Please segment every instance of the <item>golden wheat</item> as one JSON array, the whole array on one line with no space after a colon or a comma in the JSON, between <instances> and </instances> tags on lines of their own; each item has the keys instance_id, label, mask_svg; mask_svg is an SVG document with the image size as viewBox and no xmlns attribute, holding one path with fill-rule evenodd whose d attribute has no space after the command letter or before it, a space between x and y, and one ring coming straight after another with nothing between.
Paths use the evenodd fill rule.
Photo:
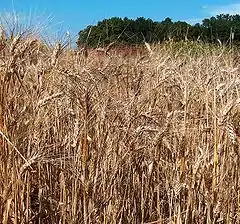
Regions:
<instances>
[{"instance_id":1,"label":"golden wheat","mask_svg":"<svg viewBox=\"0 0 240 224\"><path fill-rule=\"evenodd\" d=\"M30 35L18 35L13 38L7 37L2 26L0 49L0 175L0 222L5 223L167 223L239 223L239 121L239 66L234 62L237 52L222 46L218 47L191 42L167 42L161 45L150 45L146 42L144 47L123 49L110 45L100 54L90 49L84 49L87 53L82 54L63 47L59 42L51 48Z\"/></svg>"}]
</instances>

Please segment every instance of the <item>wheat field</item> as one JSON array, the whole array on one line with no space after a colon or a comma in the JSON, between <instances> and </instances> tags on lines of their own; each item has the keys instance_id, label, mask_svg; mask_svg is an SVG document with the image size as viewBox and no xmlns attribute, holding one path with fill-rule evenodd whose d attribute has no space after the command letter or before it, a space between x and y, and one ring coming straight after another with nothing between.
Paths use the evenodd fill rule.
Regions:
<instances>
[{"instance_id":1,"label":"wheat field","mask_svg":"<svg viewBox=\"0 0 240 224\"><path fill-rule=\"evenodd\" d=\"M0 222L4 224L33 223L72 223L101 223L105 224L116 223L156 224L167 223L240 223L240 170L239 149L240 125L239 66L240 58L236 49L193 42L183 42L175 43L171 41L161 44L123 49L113 47L104 52L88 49L74 50L59 42L52 46L48 46L29 34L24 33L7 37L2 27L0 46Z\"/></svg>"}]
</instances>

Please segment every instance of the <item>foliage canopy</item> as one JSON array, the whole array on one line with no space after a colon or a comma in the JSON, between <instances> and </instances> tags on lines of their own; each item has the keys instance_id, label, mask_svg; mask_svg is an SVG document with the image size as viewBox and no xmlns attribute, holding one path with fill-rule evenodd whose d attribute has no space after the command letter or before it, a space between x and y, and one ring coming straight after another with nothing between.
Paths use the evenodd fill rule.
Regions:
<instances>
[{"instance_id":1,"label":"foliage canopy","mask_svg":"<svg viewBox=\"0 0 240 224\"><path fill-rule=\"evenodd\" d=\"M160 22L153 21L152 19L141 17L134 20L126 17L124 18L114 17L100 21L95 25L90 25L79 32L78 42L78 46L86 45L90 47L94 47L103 46L115 41L116 41L120 44L139 44L145 41L149 43L161 42L168 39L179 40L197 40L212 43L216 42L227 43L240 42L240 15L221 14L214 17L205 19L200 23L193 25L181 21L173 22L171 18L167 18Z\"/></svg>"}]
</instances>

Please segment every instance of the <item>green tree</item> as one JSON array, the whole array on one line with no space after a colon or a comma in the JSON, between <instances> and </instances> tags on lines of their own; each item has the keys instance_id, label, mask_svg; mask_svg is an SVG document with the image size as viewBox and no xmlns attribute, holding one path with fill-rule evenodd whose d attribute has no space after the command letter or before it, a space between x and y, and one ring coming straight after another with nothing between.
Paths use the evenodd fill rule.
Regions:
<instances>
[{"instance_id":1,"label":"green tree","mask_svg":"<svg viewBox=\"0 0 240 224\"><path fill-rule=\"evenodd\" d=\"M170 37L176 41L183 40L200 40L205 42L215 43L220 40L224 44L240 42L240 15L219 14L215 17L207 18L200 23L193 25L181 21L173 22L171 18L168 17L164 20L160 22L155 21L155 22L150 19L146 19L143 17L138 17L136 20L125 18L114 17L109 19L105 19L92 26L88 26L79 32L78 45L80 47L86 44L91 47L103 46L113 42L117 42L121 44L140 44L147 40L148 43L161 42L168 39Z\"/></svg>"}]
</instances>

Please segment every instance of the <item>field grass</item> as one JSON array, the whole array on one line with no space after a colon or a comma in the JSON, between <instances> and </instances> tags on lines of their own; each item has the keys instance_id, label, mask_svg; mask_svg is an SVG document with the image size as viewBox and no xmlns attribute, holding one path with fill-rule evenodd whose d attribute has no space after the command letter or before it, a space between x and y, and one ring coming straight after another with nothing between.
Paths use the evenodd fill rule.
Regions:
<instances>
[{"instance_id":1,"label":"field grass","mask_svg":"<svg viewBox=\"0 0 240 224\"><path fill-rule=\"evenodd\" d=\"M239 148L240 126L239 65L240 59L238 52L223 46L212 46L199 43L185 42L175 43L170 41L160 45L144 46L140 48L118 49L114 47L107 52L92 50L75 51L67 47L63 50L61 44L57 44L53 47L48 47L29 34L6 38L3 31L0 43L0 206L0 222L4 224L33 223L95 223L147 223L151 224L170 223L240 223L240 171Z\"/></svg>"}]
</instances>

